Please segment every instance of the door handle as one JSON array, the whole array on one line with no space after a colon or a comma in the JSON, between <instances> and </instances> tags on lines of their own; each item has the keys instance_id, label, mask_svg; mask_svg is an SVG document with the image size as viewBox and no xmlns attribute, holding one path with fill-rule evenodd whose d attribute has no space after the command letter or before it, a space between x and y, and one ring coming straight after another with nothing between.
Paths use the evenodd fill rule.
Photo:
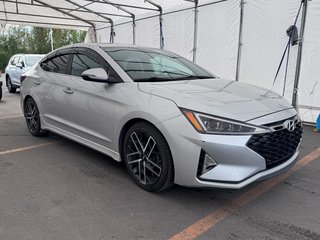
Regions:
<instances>
[{"instance_id":1,"label":"door handle","mask_svg":"<svg viewBox=\"0 0 320 240\"><path fill-rule=\"evenodd\" d=\"M34 84L39 85L41 84L41 81L39 80L34 80Z\"/></svg>"},{"instance_id":2,"label":"door handle","mask_svg":"<svg viewBox=\"0 0 320 240\"><path fill-rule=\"evenodd\" d=\"M64 92L68 94L73 94L73 90L72 92L71 88L67 87L68 88L63 89Z\"/></svg>"}]
</instances>

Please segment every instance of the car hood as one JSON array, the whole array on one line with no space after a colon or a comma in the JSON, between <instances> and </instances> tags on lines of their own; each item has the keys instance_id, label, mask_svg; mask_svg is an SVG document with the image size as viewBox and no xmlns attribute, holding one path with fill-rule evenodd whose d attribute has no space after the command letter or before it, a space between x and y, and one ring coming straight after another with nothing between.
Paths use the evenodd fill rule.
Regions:
<instances>
[{"instance_id":1,"label":"car hood","mask_svg":"<svg viewBox=\"0 0 320 240\"><path fill-rule=\"evenodd\" d=\"M174 101L178 107L184 108L221 117L242 121L247 121L277 112L292 108L292 106L283 98L279 95L269 90L251 85L223 79L217 78L213 79L208 79L166 82L139 82L138 85L139 89L143 92L158 96Z\"/></svg>"}]
</instances>

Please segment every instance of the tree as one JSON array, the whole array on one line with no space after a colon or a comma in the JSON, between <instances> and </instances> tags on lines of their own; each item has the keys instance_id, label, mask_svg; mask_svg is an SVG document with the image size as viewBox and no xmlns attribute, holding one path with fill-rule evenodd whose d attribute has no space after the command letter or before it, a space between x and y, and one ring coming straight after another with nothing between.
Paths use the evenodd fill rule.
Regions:
<instances>
[{"instance_id":1,"label":"tree","mask_svg":"<svg viewBox=\"0 0 320 240\"><path fill-rule=\"evenodd\" d=\"M46 28L38 27L33 27L31 33L31 45L29 46L31 51L30 52L41 54L46 54L51 51L50 42L50 29Z\"/></svg>"},{"instance_id":2,"label":"tree","mask_svg":"<svg viewBox=\"0 0 320 240\"><path fill-rule=\"evenodd\" d=\"M11 26L4 30L0 31L0 70L4 70L11 56L15 54L20 53L46 54L51 51L50 32L49 28L36 27L16 26ZM86 35L86 31L71 30L61 29L53 29L53 38L54 48L58 48L69 44L83 42Z\"/></svg>"}]
</instances>

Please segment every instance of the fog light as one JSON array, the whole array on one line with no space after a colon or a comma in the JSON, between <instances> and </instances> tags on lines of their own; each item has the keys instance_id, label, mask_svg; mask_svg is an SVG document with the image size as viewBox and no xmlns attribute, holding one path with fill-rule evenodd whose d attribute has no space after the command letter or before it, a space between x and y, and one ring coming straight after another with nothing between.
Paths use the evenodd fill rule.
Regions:
<instances>
[{"instance_id":1,"label":"fog light","mask_svg":"<svg viewBox=\"0 0 320 240\"><path fill-rule=\"evenodd\" d=\"M200 176L212 169L219 164L208 154L203 150L201 150L197 175Z\"/></svg>"}]
</instances>

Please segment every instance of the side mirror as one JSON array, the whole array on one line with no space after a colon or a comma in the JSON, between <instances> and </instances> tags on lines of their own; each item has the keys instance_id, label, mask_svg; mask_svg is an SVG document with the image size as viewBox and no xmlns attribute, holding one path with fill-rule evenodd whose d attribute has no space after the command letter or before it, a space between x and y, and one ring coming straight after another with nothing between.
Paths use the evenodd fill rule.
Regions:
<instances>
[{"instance_id":1,"label":"side mirror","mask_svg":"<svg viewBox=\"0 0 320 240\"><path fill-rule=\"evenodd\" d=\"M109 77L106 71L102 68L94 68L86 70L81 74L81 75L84 80L88 81L106 83L116 83L119 82L114 79L109 78Z\"/></svg>"},{"instance_id":2,"label":"side mirror","mask_svg":"<svg viewBox=\"0 0 320 240\"><path fill-rule=\"evenodd\" d=\"M22 69L23 68L23 64L20 62L21 63L17 63L16 66L17 67L21 68Z\"/></svg>"}]
</instances>

